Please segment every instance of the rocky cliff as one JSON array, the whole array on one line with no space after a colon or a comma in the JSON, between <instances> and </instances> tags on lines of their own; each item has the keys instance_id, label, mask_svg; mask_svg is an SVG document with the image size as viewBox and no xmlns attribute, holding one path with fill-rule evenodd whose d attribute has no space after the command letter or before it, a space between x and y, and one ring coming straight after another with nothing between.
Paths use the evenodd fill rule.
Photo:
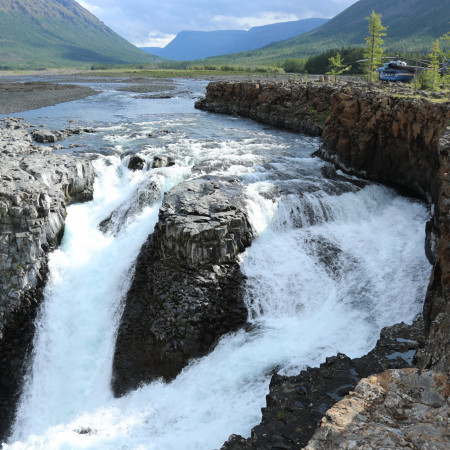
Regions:
<instances>
[{"instance_id":1,"label":"rocky cliff","mask_svg":"<svg viewBox=\"0 0 450 450\"><path fill-rule=\"evenodd\" d=\"M208 176L201 179L183 182L165 194L154 231L142 248L136 266L135 274L126 299L125 308L119 328L114 357L112 386L116 395L121 395L145 382L161 376L168 380L175 377L191 358L200 356L207 352L220 336L243 325L247 318L247 311L242 298L241 287L243 277L235 257L250 244L253 234L245 210L239 180L232 178L224 179Z\"/></svg>"},{"instance_id":2,"label":"rocky cliff","mask_svg":"<svg viewBox=\"0 0 450 450\"><path fill-rule=\"evenodd\" d=\"M283 82L234 82L220 81L208 84L206 92L206 97L196 102L195 107L203 110L225 114L233 114L253 119L268 124L321 137L327 116L329 115L330 97L335 90L331 85L316 85L309 83Z\"/></svg>"},{"instance_id":3,"label":"rocky cliff","mask_svg":"<svg viewBox=\"0 0 450 450\"><path fill-rule=\"evenodd\" d=\"M24 361L34 334L33 321L40 303L47 270L47 255L59 242L62 236L67 204L92 199L94 174L90 161L68 155L56 155L48 148L34 145L25 123L17 119L8 118L2 120L0 127L0 152L1 156L0 175L0 366L0 442L7 431L14 414L14 406L17 401L24 372Z\"/></svg>"},{"instance_id":4,"label":"rocky cliff","mask_svg":"<svg viewBox=\"0 0 450 450\"><path fill-rule=\"evenodd\" d=\"M314 134L321 130L323 145L319 153L321 157L334 162L337 167L347 172L394 186L410 194L419 196L431 204L433 216L427 227L426 240L427 255L434 266L424 305L424 317L426 337L424 345L416 354L416 363L422 368L448 372L450 368L449 243L449 171L450 129L446 127L450 118L449 104L435 104L423 99L407 98L405 87L392 88L390 94L384 90L355 83L347 83L336 86L293 83L263 83L245 82L233 83L210 83L205 98L195 104L198 108L221 113L236 114L274 125ZM283 442L284 427L276 426L276 420L263 414L264 441L258 448L300 448L295 439L300 436L289 436L290 442ZM310 444L310 448L338 448L346 440L320 441L328 432L319 429ZM253 448L253 439L246 440L239 437L233 437L223 448ZM409 386L404 377L396 389L414 391L417 382L411 378ZM286 406L279 411L280 417L295 410ZM430 389L437 395L442 386L435 384ZM353 436L350 440L355 446L364 441ZM392 383L387 383L384 395L388 398ZM418 401L416 407L424 409L429 408L426 403ZM268 400L268 409L270 399L277 391L272 385ZM281 388L284 393L289 392L288 380ZM325 409L316 411L317 417L325 414ZM447 400L448 393L441 396L443 405ZM433 378L432 372L426 372L425 377ZM318 383L313 389L325 389ZM253 438L258 435L257 427L253 432ZM345 403L341 409L345 415ZM272 444L271 439L281 444ZM381 375L386 379L392 375ZM322 426L327 426L325 418ZM365 390L360 387L356 392Z\"/></svg>"},{"instance_id":5,"label":"rocky cliff","mask_svg":"<svg viewBox=\"0 0 450 450\"><path fill-rule=\"evenodd\" d=\"M415 368L399 370L391 370L361 380L355 390L326 412L320 427L304 449L313 450L351 448L405 448L445 450L449 448L448 425L448 416L450 384L448 374L430 371L421 371Z\"/></svg>"}]
</instances>

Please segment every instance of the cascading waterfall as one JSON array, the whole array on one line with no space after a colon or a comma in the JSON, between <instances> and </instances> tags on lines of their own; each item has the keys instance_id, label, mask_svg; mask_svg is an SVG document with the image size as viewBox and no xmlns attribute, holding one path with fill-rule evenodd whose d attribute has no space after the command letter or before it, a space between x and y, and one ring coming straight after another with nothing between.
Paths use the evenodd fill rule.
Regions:
<instances>
[{"instance_id":1,"label":"cascading waterfall","mask_svg":"<svg viewBox=\"0 0 450 450\"><path fill-rule=\"evenodd\" d=\"M32 364L8 448L201 449L219 448L232 432L248 436L251 428L259 422L271 373L275 368L286 374L298 373L303 367L319 365L327 357L342 351L353 358L372 349L382 327L401 321L411 322L420 311L430 270L423 248L426 209L422 203L399 197L388 188L358 182L339 174L324 178L325 163L309 156L319 141L282 132L263 130L258 124L238 124L233 118L200 117L171 119L175 129L184 126L183 132L166 137L148 150L150 157L162 149L177 159L176 167L133 173L127 170L118 155L124 151L117 128L114 135L105 127L105 136L115 148L112 156L100 156L95 162L97 176L94 201L69 208L63 244L50 257L50 279L40 317ZM140 194L150 183L162 192L184 178L205 173L241 176L250 219L259 236L241 257L241 267L247 278L246 297L251 327L223 337L210 355L192 362L172 383L157 380L119 399L113 399L109 386L114 342L123 296L130 281L134 260L157 219L158 202L142 207ZM104 233L98 225L107 218L114 222Z\"/></svg>"}]
</instances>

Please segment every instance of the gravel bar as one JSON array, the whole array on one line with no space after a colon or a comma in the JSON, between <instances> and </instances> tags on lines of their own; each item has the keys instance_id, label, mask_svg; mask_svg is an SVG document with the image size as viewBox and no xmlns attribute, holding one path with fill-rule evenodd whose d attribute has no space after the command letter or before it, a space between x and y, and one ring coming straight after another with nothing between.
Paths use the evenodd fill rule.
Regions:
<instances>
[{"instance_id":1,"label":"gravel bar","mask_svg":"<svg viewBox=\"0 0 450 450\"><path fill-rule=\"evenodd\" d=\"M23 83L17 82L4 82L0 84L0 114L7 114L54 105L65 102L82 99L89 96L97 94L93 89L76 85L50 83L48 82L27 82Z\"/></svg>"}]
</instances>

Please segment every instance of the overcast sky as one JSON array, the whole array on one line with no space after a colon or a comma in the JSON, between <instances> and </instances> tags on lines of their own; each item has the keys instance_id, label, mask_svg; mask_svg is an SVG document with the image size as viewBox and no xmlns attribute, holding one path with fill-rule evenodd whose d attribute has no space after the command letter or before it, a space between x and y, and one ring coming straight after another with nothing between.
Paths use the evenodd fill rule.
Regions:
<instances>
[{"instance_id":1,"label":"overcast sky","mask_svg":"<svg viewBox=\"0 0 450 450\"><path fill-rule=\"evenodd\" d=\"M163 47L173 39L178 32L186 30L209 31L213 30L246 29L256 26L315 17L331 18L358 0L202 0L83 0L78 2L124 38L138 46L156 46Z\"/></svg>"}]
</instances>

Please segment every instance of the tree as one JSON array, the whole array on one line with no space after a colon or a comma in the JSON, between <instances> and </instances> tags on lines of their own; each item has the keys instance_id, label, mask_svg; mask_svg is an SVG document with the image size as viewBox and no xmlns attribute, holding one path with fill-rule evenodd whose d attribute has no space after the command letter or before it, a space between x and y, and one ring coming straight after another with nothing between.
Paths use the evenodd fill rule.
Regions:
<instances>
[{"instance_id":1,"label":"tree","mask_svg":"<svg viewBox=\"0 0 450 450\"><path fill-rule=\"evenodd\" d=\"M329 58L328 62L329 60L330 71L326 73L329 74L334 78L334 84L338 83L337 82L337 75L339 75L347 71L352 67L350 66L345 66L342 61L340 52L337 52L336 56L334 58L333 56Z\"/></svg>"},{"instance_id":2,"label":"tree","mask_svg":"<svg viewBox=\"0 0 450 450\"><path fill-rule=\"evenodd\" d=\"M433 44L432 50L429 55L430 59L430 63L429 67L432 74L431 78L432 80L432 84L431 88L433 91L437 89L438 80L440 75L439 70L439 66L441 51L439 44L439 38Z\"/></svg>"},{"instance_id":3,"label":"tree","mask_svg":"<svg viewBox=\"0 0 450 450\"><path fill-rule=\"evenodd\" d=\"M368 77L369 83L372 83L372 78L376 67L381 66L382 62L383 48L382 50L383 41L382 37L387 35L385 32L387 28L382 25L381 20L381 14L377 14L372 10L372 14L367 18L369 35L366 39L366 48L364 54L365 61L364 70Z\"/></svg>"},{"instance_id":4,"label":"tree","mask_svg":"<svg viewBox=\"0 0 450 450\"><path fill-rule=\"evenodd\" d=\"M448 100L450 100L450 66L449 62L450 58L450 32L445 33L440 39L443 51L442 51L445 61L445 69L443 72L443 81L444 85L448 92Z\"/></svg>"}]
</instances>

